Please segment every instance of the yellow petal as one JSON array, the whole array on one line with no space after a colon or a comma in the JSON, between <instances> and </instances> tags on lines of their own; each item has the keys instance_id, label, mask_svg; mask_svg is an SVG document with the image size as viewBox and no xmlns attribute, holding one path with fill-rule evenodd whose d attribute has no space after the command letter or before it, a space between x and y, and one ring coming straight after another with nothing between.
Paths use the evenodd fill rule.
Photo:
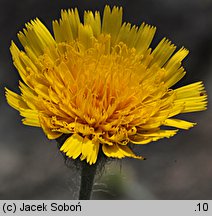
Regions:
<instances>
[{"instance_id":1,"label":"yellow petal","mask_svg":"<svg viewBox=\"0 0 212 216\"><path fill-rule=\"evenodd\" d=\"M144 133L140 132L140 134L136 134L135 136L131 136L130 138L130 142L134 144L139 144L144 145L149 143L153 141L157 141L158 140L167 137L165 138L169 138L173 136L177 133L178 130L157 130L159 131L148 132Z\"/></svg>"},{"instance_id":2,"label":"yellow petal","mask_svg":"<svg viewBox=\"0 0 212 216\"><path fill-rule=\"evenodd\" d=\"M147 51L151 43L153 38L156 31L156 28L152 26L148 25L147 25L144 23L143 22L139 29L137 35L138 33L138 36L137 40L135 44L135 47L137 51L143 54Z\"/></svg>"},{"instance_id":3,"label":"yellow petal","mask_svg":"<svg viewBox=\"0 0 212 216\"><path fill-rule=\"evenodd\" d=\"M161 138L157 138L153 137L155 138L151 137L152 138L140 136L134 135L136 136L134 136L129 139L131 143L135 144L144 145L149 143L153 141L156 141Z\"/></svg>"},{"instance_id":4,"label":"yellow petal","mask_svg":"<svg viewBox=\"0 0 212 216\"><path fill-rule=\"evenodd\" d=\"M80 159L82 160L86 159L87 163L89 163L91 165L95 163L97 159L99 148L99 142L97 141L91 140L86 137L85 137L83 141L82 150L82 154Z\"/></svg>"},{"instance_id":5,"label":"yellow petal","mask_svg":"<svg viewBox=\"0 0 212 216\"><path fill-rule=\"evenodd\" d=\"M120 30L122 23L122 7L119 8L114 6L112 10L112 12L109 6L105 6L103 17L102 26L102 33L106 34L110 34L111 36L111 42L113 46L118 34Z\"/></svg>"},{"instance_id":6,"label":"yellow petal","mask_svg":"<svg viewBox=\"0 0 212 216\"><path fill-rule=\"evenodd\" d=\"M26 24L26 29L23 30L23 32L19 32L18 37L24 47L26 46L32 50L37 56L42 55L45 48L48 47L53 46L55 45L55 41L51 34L48 30L42 23L39 19L36 19Z\"/></svg>"},{"instance_id":7,"label":"yellow petal","mask_svg":"<svg viewBox=\"0 0 212 216\"><path fill-rule=\"evenodd\" d=\"M165 82L169 82L167 81L172 78L177 72L178 74L179 77L181 75L179 74L184 72L184 70L180 69L182 63L181 63L184 58L188 55L189 51L187 49L183 48L182 48L176 52L170 59L167 63L165 67L166 72L165 77ZM171 86L170 84L169 86Z\"/></svg>"},{"instance_id":8,"label":"yellow petal","mask_svg":"<svg viewBox=\"0 0 212 216\"><path fill-rule=\"evenodd\" d=\"M161 67L166 63L174 51L175 51L176 48L177 47L172 44L171 43L170 41L165 38L161 40L161 41L153 51L152 54L154 57L151 63L152 66L154 63Z\"/></svg>"},{"instance_id":9,"label":"yellow petal","mask_svg":"<svg viewBox=\"0 0 212 216\"><path fill-rule=\"evenodd\" d=\"M176 100L174 101L174 105L176 106L183 105L184 109L183 107L182 113L193 112L205 110L207 107L207 97L206 93L204 89L204 84L203 86L202 82L195 82L197 83L190 84L179 88L175 90L174 90L176 94Z\"/></svg>"},{"instance_id":10,"label":"yellow petal","mask_svg":"<svg viewBox=\"0 0 212 216\"><path fill-rule=\"evenodd\" d=\"M53 21L53 29L55 38L57 42L70 42L74 40L78 37L78 27L80 23L80 19L79 16L78 11L75 7L74 11L72 8L71 10L69 9L68 11L64 10L61 11L61 18L59 22L57 21Z\"/></svg>"},{"instance_id":11,"label":"yellow petal","mask_svg":"<svg viewBox=\"0 0 212 216\"><path fill-rule=\"evenodd\" d=\"M38 110L34 109L30 109L30 108L26 102L24 101L22 97L6 88L5 87L6 91L6 97L9 104L14 108L19 111L21 116L25 117L25 119L23 119L23 123L26 125L38 127L40 127L39 114Z\"/></svg>"},{"instance_id":12,"label":"yellow petal","mask_svg":"<svg viewBox=\"0 0 212 216\"><path fill-rule=\"evenodd\" d=\"M93 32L91 26L87 25L84 25L80 24L78 30L78 35L79 41L83 46L86 49L90 48L92 46Z\"/></svg>"},{"instance_id":13,"label":"yellow petal","mask_svg":"<svg viewBox=\"0 0 212 216\"><path fill-rule=\"evenodd\" d=\"M175 84L185 76L186 72L185 72L183 67L180 67L170 78L165 81L165 86L166 84L167 88L169 88Z\"/></svg>"},{"instance_id":14,"label":"yellow petal","mask_svg":"<svg viewBox=\"0 0 212 216\"><path fill-rule=\"evenodd\" d=\"M27 125L32 126L40 127L39 113L37 110L25 109L21 109L20 111L20 115L26 118L24 119L23 120L23 124Z\"/></svg>"},{"instance_id":15,"label":"yellow petal","mask_svg":"<svg viewBox=\"0 0 212 216\"><path fill-rule=\"evenodd\" d=\"M22 79L26 84L30 86L30 85L27 79L28 73L26 70L26 69L25 65L21 62L20 57L21 52L13 41L12 42L10 47L10 51L12 55L14 65L17 69Z\"/></svg>"},{"instance_id":16,"label":"yellow petal","mask_svg":"<svg viewBox=\"0 0 212 216\"><path fill-rule=\"evenodd\" d=\"M120 159L125 157L123 153L121 151L120 152L118 147L117 144L115 144L111 146L105 144L105 145L102 146L103 153L108 157L120 158L118 159Z\"/></svg>"},{"instance_id":17,"label":"yellow petal","mask_svg":"<svg viewBox=\"0 0 212 216\"><path fill-rule=\"evenodd\" d=\"M19 111L22 109L27 109L29 108L25 102L23 100L21 96L17 94L6 88L5 87L6 93L6 97L8 104L14 108Z\"/></svg>"},{"instance_id":18,"label":"yellow petal","mask_svg":"<svg viewBox=\"0 0 212 216\"><path fill-rule=\"evenodd\" d=\"M96 38L100 35L101 31L101 22L100 13L96 11L95 14L95 15L90 11L88 11L84 13L84 24L86 25L90 25L92 29L93 33Z\"/></svg>"},{"instance_id":19,"label":"yellow petal","mask_svg":"<svg viewBox=\"0 0 212 216\"><path fill-rule=\"evenodd\" d=\"M38 102L39 104L38 99L38 95L30 88L20 81L19 82L19 87L22 93L22 98L25 103L26 103L29 108L34 110L38 108L36 107L39 107Z\"/></svg>"},{"instance_id":20,"label":"yellow petal","mask_svg":"<svg viewBox=\"0 0 212 216\"><path fill-rule=\"evenodd\" d=\"M194 126L195 125L197 124L195 123L194 123L178 119L166 119L163 124L163 125L168 126L170 126L182 129L188 129Z\"/></svg>"},{"instance_id":21,"label":"yellow petal","mask_svg":"<svg viewBox=\"0 0 212 216\"><path fill-rule=\"evenodd\" d=\"M133 26L131 29L131 24L129 23L124 23L121 28L119 32L115 43L118 44L119 42L123 42L124 43L129 47L134 47L135 45L138 34L137 33L137 27Z\"/></svg>"},{"instance_id":22,"label":"yellow petal","mask_svg":"<svg viewBox=\"0 0 212 216\"><path fill-rule=\"evenodd\" d=\"M68 137L60 149L60 151L64 152L68 157L75 159L82 153L82 145L83 139L80 135L76 134L71 135L69 138Z\"/></svg>"},{"instance_id":23,"label":"yellow petal","mask_svg":"<svg viewBox=\"0 0 212 216\"><path fill-rule=\"evenodd\" d=\"M106 144L102 146L102 149L104 153L107 157L112 157L121 159L122 158L127 157L131 157L139 159L144 159L140 156L137 156L132 152L128 146L119 145L115 144L112 146L110 146Z\"/></svg>"},{"instance_id":24,"label":"yellow petal","mask_svg":"<svg viewBox=\"0 0 212 216\"><path fill-rule=\"evenodd\" d=\"M202 82L200 81L201 82L197 82L181 87L174 90L176 94L177 99L179 99L191 97L195 97L200 96L201 93L205 94L204 86Z\"/></svg>"},{"instance_id":25,"label":"yellow petal","mask_svg":"<svg viewBox=\"0 0 212 216\"><path fill-rule=\"evenodd\" d=\"M165 138L163 137L169 138L176 134L178 130L158 130L154 132L149 132L141 134L141 136L148 137L152 137Z\"/></svg>"},{"instance_id":26,"label":"yellow petal","mask_svg":"<svg viewBox=\"0 0 212 216\"><path fill-rule=\"evenodd\" d=\"M141 156L136 156L128 146L119 145L119 151L123 153L126 157L130 157L138 159L145 159Z\"/></svg>"}]
</instances>

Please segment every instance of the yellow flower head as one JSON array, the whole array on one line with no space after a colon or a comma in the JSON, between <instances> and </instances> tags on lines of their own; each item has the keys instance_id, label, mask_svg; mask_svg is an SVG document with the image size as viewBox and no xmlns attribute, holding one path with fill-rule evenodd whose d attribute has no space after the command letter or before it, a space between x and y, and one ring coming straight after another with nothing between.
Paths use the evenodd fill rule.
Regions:
<instances>
[{"instance_id":1,"label":"yellow flower head","mask_svg":"<svg viewBox=\"0 0 212 216\"><path fill-rule=\"evenodd\" d=\"M55 139L64 134L70 134L69 138L65 141L60 150L69 157L75 159L79 157L91 164L95 164L100 150L108 157L119 158L129 157L142 159L143 158L134 154L128 144L145 144L166 137L170 137L176 134L177 130L171 129L163 129L163 125L175 128L186 129L193 127L194 123L174 118L177 114L205 110L207 103L207 99L202 82L198 82L176 89L170 88L186 74L181 64L182 60L187 56L188 50L182 48L175 52L176 47L168 40L164 38L154 49L149 48L157 28L144 24L139 27L133 26L129 23L122 23L122 8L115 7L111 10L109 6L105 6L102 20L99 12L93 13L89 11L84 13L84 22L80 21L77 9L62 10L60 21L53 21L53 36L38 18L26 24L24 31L18 33L18 37L24 48L24 51L20 51L13 41L11 45L11 51L14 63L22 79L20 83L20 95L6 89L7 101L13 108L17 109L24 118L22 123L32 126L41 127L49 139Z\"/></svg>"}]
</instances>

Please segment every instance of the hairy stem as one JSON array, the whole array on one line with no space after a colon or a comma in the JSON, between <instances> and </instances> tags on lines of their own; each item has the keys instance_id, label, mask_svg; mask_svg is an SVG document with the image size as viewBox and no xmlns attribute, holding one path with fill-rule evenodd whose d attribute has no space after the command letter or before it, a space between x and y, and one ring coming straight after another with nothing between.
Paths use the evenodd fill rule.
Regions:
<instances>
[{"instance_id":1,"label":"hairy stem","mask_svg":"<svg viewBox=\"0 0 212 216\"><path fill-rule=\"evenodd\" d=\"M97 163L90 165L86 162L82 161L81 176L81 182L79 195L79 199L82 200L89 200L91 196L92 192L93 185L96 173L97 167L98 166Z\"/></svg>"}]
</instances>

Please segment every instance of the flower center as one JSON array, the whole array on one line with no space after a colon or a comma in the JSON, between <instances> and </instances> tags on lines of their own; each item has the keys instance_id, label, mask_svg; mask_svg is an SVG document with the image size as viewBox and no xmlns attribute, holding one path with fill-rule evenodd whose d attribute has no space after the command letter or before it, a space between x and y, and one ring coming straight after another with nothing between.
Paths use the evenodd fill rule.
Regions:
<instances>
[{"instance_id":1,"label":"flower center","mask_svg":"<svg viewBox=\"0 0 212 216\"><path fill-rule=\"evenodd\" d=\"M48 48L42 58L44 67L42 71L48 82L49 93L51 101L46 101L50 105L54 104L59 111L61 108L64 113L64 117L54 117L52 121L55 125L55 129L61 131L61 126L73 132L79 133L85 136L90 136L94 137L123 144L125 139L127 141L129 135L136 133L136 126L146 122L158 109L160 98L166 94L167 90L161 81L163 77L164 71L160 68L156 66L152 67L148 67L148 59L152 56L147 54L145 58L133 48L129 48L123 43L119 43L113 47L110 47L110 37L107 35L102 35L97 39L93 39L91 48L86 48L76 41L71 44L65 43L58 44L56 48ZM147 75L149 78L145 79Z\"/></svg>"}]
</instances>

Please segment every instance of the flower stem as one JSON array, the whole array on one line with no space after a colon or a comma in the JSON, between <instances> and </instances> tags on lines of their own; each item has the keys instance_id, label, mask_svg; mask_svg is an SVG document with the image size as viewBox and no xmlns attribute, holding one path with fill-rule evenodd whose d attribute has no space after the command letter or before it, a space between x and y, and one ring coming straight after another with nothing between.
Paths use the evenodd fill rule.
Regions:
<instances>
[{"instance_id":1,"label":"flower stem","mask_svg":"<svg viewBox=\"0 0 212 216\"><path fill-rule=\"evenodd\" d=\"M82 161L81 176L81 182L79 196L79 200L89 200L91 196L92 192L93 185L96 172L97 168L97 163L90 165L84 161Z\"/></svg>"}]
</instances>

